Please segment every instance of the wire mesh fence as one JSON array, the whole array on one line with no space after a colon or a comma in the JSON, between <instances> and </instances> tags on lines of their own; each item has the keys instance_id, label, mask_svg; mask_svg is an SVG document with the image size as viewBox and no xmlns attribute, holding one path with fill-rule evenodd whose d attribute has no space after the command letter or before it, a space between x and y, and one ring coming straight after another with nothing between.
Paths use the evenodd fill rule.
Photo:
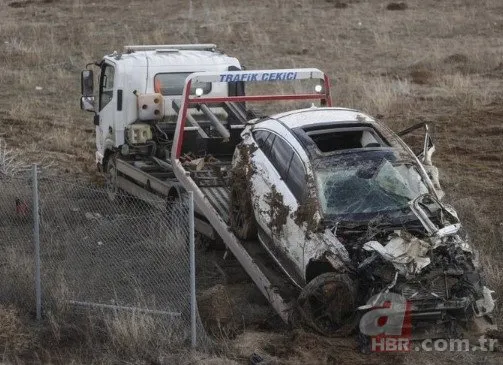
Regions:
<instances>
[{"instance_id":1,"label":"wire mesh fence","mask_svg":"<svg viewBox=\"0 0 503 365\"><path fill-rule=\"evenodd\" d=\"M13 303L23 308L35 310L35 288L34 283L35 271L34 260L32 200L31 179L27 176L10 177L0 174L0 272L1 280L0 301Z\"/></svg>"},{"instance_id":2,"label":"wire mesh fence","mask_svg":"<svg viewBox=\"0 0 503 365\"><path fill-rule=\"evenodd\" d=\"M169 339L171 346L187 345L195 334L198 339L198 345L207 347L209 343L199 319L194 323L190 304L196 301L192 290L190 249L194 233L191 229L191 201L188 195L169 203L162 199L144 202L125 195L117 195L111 202L105 189L42 175L38 180L38 195L40 226L41 283L44 313L60 310L90 310L117 321L120 317L124 322L139 321L144 325L150 322L150 327L144 329ZM0 288L0 300L18 303L35 312L35 260L33 200L33 179L29 174L25 177L0 179L0 231L1 243L0 272L3 279Z\"/></svg>"}]
</instances>

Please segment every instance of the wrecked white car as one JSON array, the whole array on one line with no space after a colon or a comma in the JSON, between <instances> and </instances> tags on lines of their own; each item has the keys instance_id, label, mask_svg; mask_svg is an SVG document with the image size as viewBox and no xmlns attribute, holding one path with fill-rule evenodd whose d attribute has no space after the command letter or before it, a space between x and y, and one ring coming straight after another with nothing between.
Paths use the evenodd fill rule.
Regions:
<instances>
[{"instance_id":1,"label":"wrecked white car","mask_svg":"<svg viewBox=\"0 0 503 365\"><path fill-rule=\"evenodd\" d=\"M297 303L300 312L309 325L325 335L345 334L355 329L359 315L368 308L367 300L380 293L391 292L399 294L411 303L413 325L419 327L424 322L432 323L451 334L460 324L466 326L475 318L483 318L490 323L494 300L481 275L476 255L467 241L455 211L440 201L443 195L439 184L437 171L430 161L434 148L430 136L426 132L423 151L417 156L398 136L381 123L358 111L339 108L309 108L252 120L241 133L243 140L236 150L233 161L230 207L230 225L236 236L246 240L258 238L280 268L300 291Z\"/></svg>"}]
</instances>

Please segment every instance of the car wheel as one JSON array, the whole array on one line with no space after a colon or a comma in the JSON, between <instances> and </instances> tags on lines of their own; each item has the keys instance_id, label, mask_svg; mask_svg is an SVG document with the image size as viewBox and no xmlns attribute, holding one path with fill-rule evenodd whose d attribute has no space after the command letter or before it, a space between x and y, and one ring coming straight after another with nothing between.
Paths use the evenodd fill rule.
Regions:
<instances>
[{"instance_id":1,"label":"car wheel","mask_svg":"<svg viewBox=\"0 0 503 365\"><path fill-rule=\"evenodd\" d=\"M330 272L319 275L308 283L303 289L298 299L298 308L303 322L325 336L346 336L352 332L355 328L357 323L356 300L356 286L352 279L346 274Z\"/></svg>"},{"instance_id":2,"label":"car wheel","mask_svg":"<svg viewBox=\"0 0 503 365\"><path fill-rule=\"evenodd\" d=\"M248 240L256 237L257 231L257 227L254 215L250 194L244 194L237 189L234 185L231 189L230 206L230 225L232 230L239 239Z\"/></svg>"}]
</instances>

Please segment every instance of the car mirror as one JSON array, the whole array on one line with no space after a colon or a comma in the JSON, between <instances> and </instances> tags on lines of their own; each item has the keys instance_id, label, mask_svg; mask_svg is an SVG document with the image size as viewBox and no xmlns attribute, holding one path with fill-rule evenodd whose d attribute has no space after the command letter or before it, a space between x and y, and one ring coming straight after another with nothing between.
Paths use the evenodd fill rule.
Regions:
<instances>
[{"instance_id":1,"label":"car mirror","mask_svg":"<svg viewBox=\"0 0 503 365\"><path fill-rule=\"evenodd\" d=\"M94 82L93 71L91 70L86 70L88 69L81 71L81 93L83 97L93 97L94 91Z\"/></svg>"}]
</instances>

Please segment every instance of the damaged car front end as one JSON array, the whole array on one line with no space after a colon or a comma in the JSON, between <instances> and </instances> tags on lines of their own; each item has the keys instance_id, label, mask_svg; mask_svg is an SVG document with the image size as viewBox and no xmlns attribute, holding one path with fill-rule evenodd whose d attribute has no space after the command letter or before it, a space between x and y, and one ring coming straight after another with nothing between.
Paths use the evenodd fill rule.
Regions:
<instances>
[{"instance_id":1,"label":"damaged car front end","mask_svg":"<svg viewBox=\"0 0 503 365\"><path fill-rule=\"evenodd\" d=\"M379 297L389 293L399 295L409 306L413 336L456 336L465 331L482 332L495 328L491 314L495 306L491 290L486 286L476 251L472 248L455 210L449 205L440 201L444 194L438 181L438 172L431 162L432 145L424 145L429 149L422 162L405 146L400 143L389 147L343 150L325 156L311 150L316 199L319 204L321 217L317 235L325 238L331 234L332 247L345 247L348 256L332 250L321 251L322 244L317 243L315 249L307 243L305 251L313 262L326 262L332 267L313 283L309 283L309 264L306 274L308 284L299 297L300 310L309 324L317 330L327 335L347 334L349 329L368 311L379 306ZM354 301L358 311L352 314L349 308Z\"/></svg>"},{"instance_id":2,"label":"damaged car front end","mask_svg":"<svg viewBox=\"0 0 503 365\"><path fill-rule=\"evenodd\" d=\"M349 261L342 255L327 251L324 258L332 266L331 273L325 274L325 279L339 275L348 275L337 278L337 282L350 281L339 301L339 308L346 308L344 325L340 325L342 316L340 312L335 313L330 309L335 303L323 307L319 303L317 315L313 316L312 302L329 302L336 297L335 290L342 291L333 283L320 283L317 288L307 285L300 297L304 309L300 312L310 314L309 321L311 326L327 335L336 335L347 333L350 324L355 325L364 313L378 306L380 296L390 293L398 294L409 304L413 337L430 336L456 336L465 331L483 331L494 328L491 313L495 306L491 291L485 284L476 252L471 246L454 209L440 201L432 189L424 181L426 177L412 160L397 160L398 155L385 151L369 152L370 156L340 156L315 164L318 196L323 216L320 229L333 233L332 240L343 245L348 253ZM313 291L325 292L323 299L313 300ZM351 302L356 302L357 312L352 314L348 309ZM313 259L318 261L322 254L318 253ZM351 292L350 285L358 289Z\"/></svg>"},{"instance_id":3,"label":"damaged car front end","mask_svg":"<svg viewBox=\"0 0 503 365\"><path fill-rule=\"evenodd\" d=\"M410 202L410 208L424 227L423 234L411 233L405 229L389 231L382 241L372 240L364 243L362 249L370 255L358 265L358 272L361 279L366 278L367 294L378 298L379 294L391 292L402 296L410 305L410 312L414 328L412 332L417 338L422 327L432 336L433 332L440 336L457 336L461 331L473 329L472 323L476 322L482 331L493 326L491 315L495 305L491 290L485 285L476 254L463 236L460 223L454 211L449 207L444 205L429 194L424 194ZM372 307L373 302L360 306L359 310L364 311Z\"/></svg>"}]
</instances>

